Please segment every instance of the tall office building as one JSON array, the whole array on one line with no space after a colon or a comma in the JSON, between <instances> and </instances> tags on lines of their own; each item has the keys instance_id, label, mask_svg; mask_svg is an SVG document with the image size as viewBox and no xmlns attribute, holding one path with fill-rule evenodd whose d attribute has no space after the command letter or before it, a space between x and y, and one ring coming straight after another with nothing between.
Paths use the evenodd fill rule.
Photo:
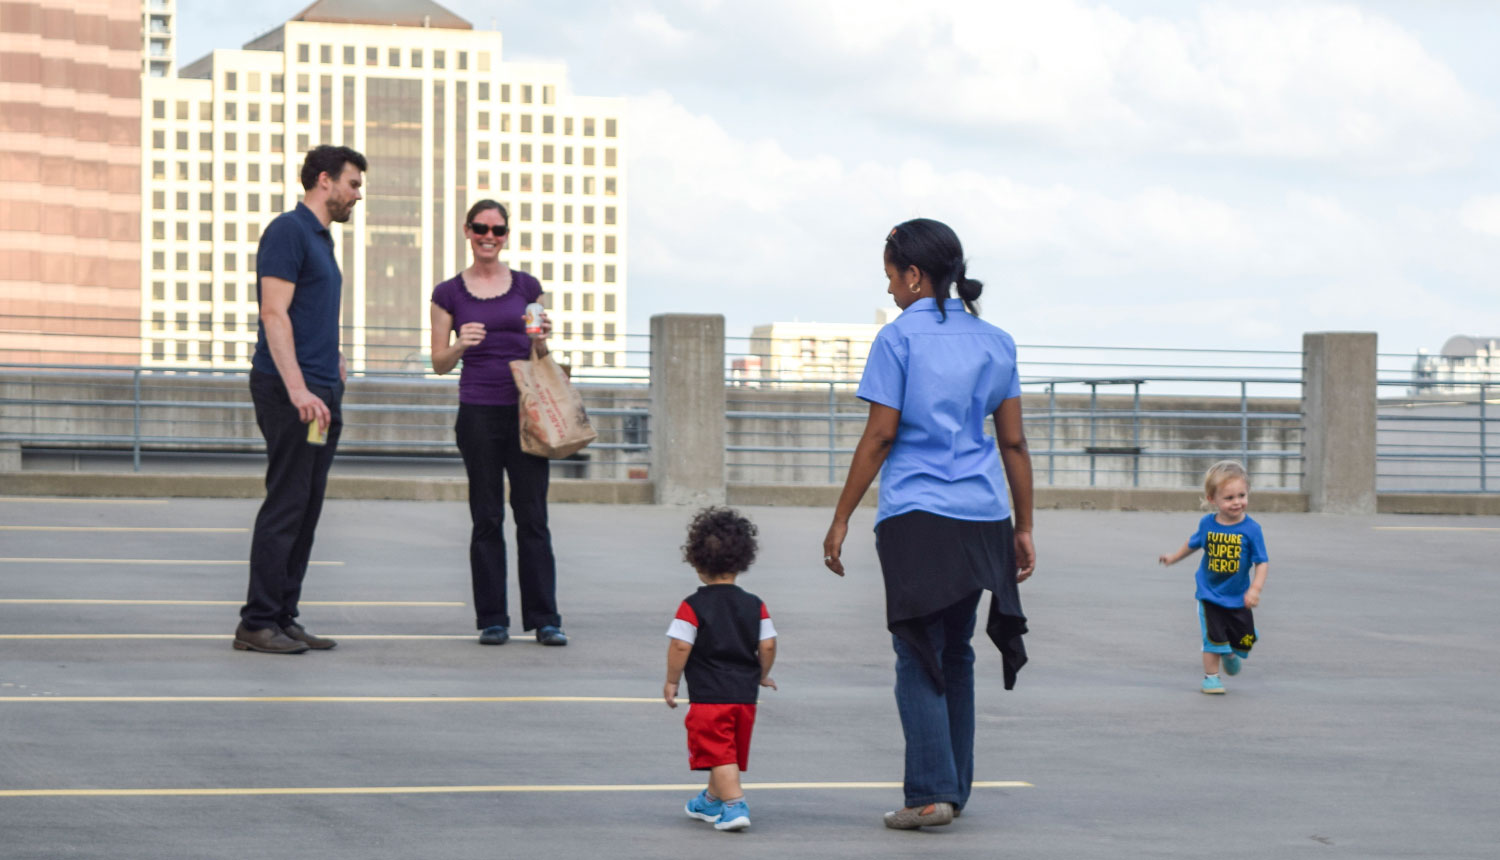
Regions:
<instances>
[{"instance_id":1,"label":"tall office building","mask_svg":"<svg viewBox=\"0 0 1500 860\"><path fill-rule=\"evenodd\" d=\"M139 358L140 160L141 0L24 0L0 3L0 363L135 363Z\"/></svg>"},{"instance_id":2,"label":"tall office building","mask_svg":"<svg viewBox=\"0 0 1500 860\"><path fill-rule=\"evenodd\" d=\"M430 289L470 264L462 223L468 206L484 197L498 200L510 210L509 264L538 276L547 290L555 327L553 350L576 368L622 366L626 278L623 100L573 95L562 63L503 63L501 33L480 30L429 0L322 0L239 50L221 50L182 68L177 77L145 79L144 163L143 362L160 366L244 366L256 340L255 252L262 226L302 196L298 172L307 149L321 143L352 146L369 158L365 197L350 222L332 230L345 283L342 308L346 352L356 368L420 370L427 366Z\"/></svg>"},{"instance_id":3,"label":"tall office building","mask_svg":"<svg viewBox=\"0 0 1500 860\"><path fill-rule=\"evenodd\" d=\"M142 73L151 77L169 77L176 74L175 52L176 0L141 0L143 57L142 62Z\"/></svg>"}]
</instances>

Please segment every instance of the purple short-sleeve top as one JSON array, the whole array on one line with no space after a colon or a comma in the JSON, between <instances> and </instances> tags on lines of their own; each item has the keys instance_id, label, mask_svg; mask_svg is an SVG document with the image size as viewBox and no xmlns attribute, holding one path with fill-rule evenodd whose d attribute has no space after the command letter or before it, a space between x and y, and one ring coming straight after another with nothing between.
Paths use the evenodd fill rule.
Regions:
<instances>
[{"instance_id":1,"label":"purple short-sleeve top","mask_svg":"<svg viewBox=\"0 0 1500 860\"><path fill-rule=\"evenodd\" d=\"M529 358L531 341L525 330L523 317L526 305L539 299L543 290L538 280L526 272L512 269L512 287L505 294L491 298L477 298L469 292L461 274L439 284L433 290L431 302L451 314L455 333L468 322L481 322L485 327L486 335L483 341L463 352L459 384L460 402L473 405L516 405L519 397L509 365L509 361Z\"/></svg>"}]
</instances>

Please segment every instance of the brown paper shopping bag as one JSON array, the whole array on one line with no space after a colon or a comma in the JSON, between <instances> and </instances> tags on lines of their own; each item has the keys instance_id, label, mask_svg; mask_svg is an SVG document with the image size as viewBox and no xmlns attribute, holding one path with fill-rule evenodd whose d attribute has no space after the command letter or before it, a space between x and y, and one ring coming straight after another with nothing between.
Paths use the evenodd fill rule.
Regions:
<instances>
[{"instance_id":1,"label":"brown paper shopping bag","mask_svg":"<svg viewBox=\"0 0 1500 860\"><path fill-rule=\"evenodd\" d=\"M582 398L574 388L563 370L550 355L539 357L533 342L530 360L511 360L510 367L519 392L520 438L522 451L551 459L563 459L579 451L597 438L583 405Z\"/></svg>"}]
</instances>

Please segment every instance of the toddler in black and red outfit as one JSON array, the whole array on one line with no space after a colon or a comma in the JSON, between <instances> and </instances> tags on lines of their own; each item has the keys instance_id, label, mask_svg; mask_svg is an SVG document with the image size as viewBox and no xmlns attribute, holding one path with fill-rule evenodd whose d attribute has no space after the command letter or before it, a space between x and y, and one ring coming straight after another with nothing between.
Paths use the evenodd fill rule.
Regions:
<instances>
[{"instance_id":1,"label":"toddler in black and red outfit","mask_svg":"<svg viewBox=\"0 0 1500 860\"><path fill-rule=\"evenodd\" d=\"M700 510L692 520L682 554L705 584L681 603L667 633L670 640L663 696L668 706L675 709L680 677L687 674L690 706L685 720L691 769L710 771L707 788L686 804L687 816L714 824L716 830L743 830L751 825L739 775L746 769L759 687L777 688L769 673L775 658L776 632L763 601L734 584L737 577L752 565L757 551L756 527L733 509L712 507Z\"/></svg>"}]
</instances>

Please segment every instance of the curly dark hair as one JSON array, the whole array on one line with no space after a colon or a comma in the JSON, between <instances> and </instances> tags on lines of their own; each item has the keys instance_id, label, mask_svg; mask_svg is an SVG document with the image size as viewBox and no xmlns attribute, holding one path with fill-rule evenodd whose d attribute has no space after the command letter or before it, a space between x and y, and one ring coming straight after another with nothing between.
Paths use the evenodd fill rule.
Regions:
<instances>
[{"instance_id":1,"label":"curly dark hair","mask_svg":"<svg viewBox=\"0 0 1500 860\"><path fill-rule=\"evenodd\" d=\"M757 527L735 509L724 507L707 507L698 511L689 525L687 541L682 547L684 560L698 572L706 574L743 573L753 564L758 550Z\"/></svg>"}]
</instances>

